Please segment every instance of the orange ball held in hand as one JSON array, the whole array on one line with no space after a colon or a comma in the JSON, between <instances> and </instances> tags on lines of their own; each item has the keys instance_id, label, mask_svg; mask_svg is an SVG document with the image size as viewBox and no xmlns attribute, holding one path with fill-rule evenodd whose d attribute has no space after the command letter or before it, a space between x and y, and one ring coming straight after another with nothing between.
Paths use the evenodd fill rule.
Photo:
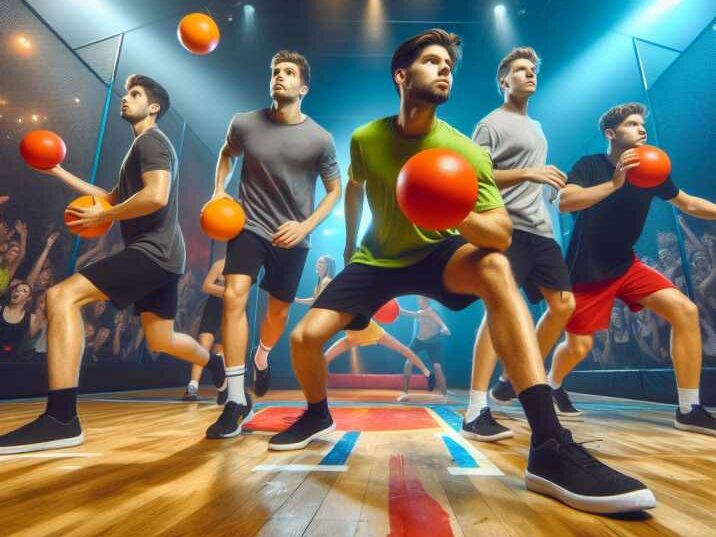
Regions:
<instances>
[{"instance_id":1,"label":"orange ball held in hand","mask_svg":"<svg viewBox=\"0 0 716 537\"><path fill-rule=\"evenodd\" d=\"M231 198L217 198L206 203L201 210L200 219L201 226L206 235L210 238L215 240L224 241L232 239L238 235L243 229L245 221L245 214L240 204Z\"/></svg>"},{"instance_id":2,"label":"orange ball held in hand","mask_svg":"<svg viewBox=\"0 0 716 537\"><path fill-rule=\"evenodd\" d=\"M671 164L668 155L662 150L654 146L648 145L643 145L635 148L635 151L639 158L639 165L627 172L627 180L634 185L641 188L651 188L662 184L668 177L671 171Z\"/></svg>"},{"instance_id":3,"label":"orange ball held in hand","mask_svg":"<svg viewBox=\"0 0 716 537\"><path fill-rule=\"evenodd\" d=\"M429 230L441 230L455 227L473 210L478 196L478 181L476 173L472 165L458 153L449 149L435 148L421 151L409 159L403 166L397 179L396 192L398 204L407 218L417 226Z\"/></svg>"},{"instance_id":4,"label":"orange ball held in hand","mask_svg":"<svg viewBox=\"0 0 716 537\"><path fill-rule=\"evenodd\" d=\"M213 51L218 45L220 38L220 32L218 27L214 20L206 14L200 13L191 13L182 18L178 26L177 33L178 38L183 47L190 52L197 55L206 55Z\"/></svg>"},{"instance_id":5,"label":"orange ball held in hand","mask_svg":"<svg viewBox=\"0 0 716 537\"><path fill-rule=\"evenodd\" d=\"M68 230L72 233L84 238L96 238L102 236L109 230L112 225L112 221L107 222L97 226L89 227L79 227L66 225L77 220L79 219L75 216L66 212L64 214L64 221ZM103 210L109 209L112 205L105 199L97 196L83 195L72 201L67 208L86 208L94 206L97 202L101 205Z\"/></svg>"},{"instance_id":6,"label":"orange ball held in hand","mask_svg":"<svg viewBox=\"0 0 716 537\"><path fill-rule=\"evenodd\" d=\"M27 133L22 139L19 147L21 155L27 164L35 168L44 169L49 169L54 167L63 162L67 151L66 146L62 138L52 131L44 130L35 130Z\"/></svg>"}]
</instances>

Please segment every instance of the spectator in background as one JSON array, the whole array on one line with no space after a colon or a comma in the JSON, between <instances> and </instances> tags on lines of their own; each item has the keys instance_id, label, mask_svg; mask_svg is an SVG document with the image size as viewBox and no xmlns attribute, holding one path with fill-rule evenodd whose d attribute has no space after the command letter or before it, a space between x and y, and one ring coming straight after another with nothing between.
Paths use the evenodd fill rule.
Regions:
<instances>
[{"instance_id":1,"label":"spectator in background","mask_svg":"<svg viewBox=\"0 0 716 537\"><path fill-rule=\"evenodd\" d=\"M0 295L2 295L9 287L18 268L25 257L27 244L27 227L22 221L18 220L15 224L15 230L19 237L19 241L7 240L7 248L0 260ZM14 232L4 233L7 238L12 238Z\"/></svg>"},{"instance_id":2,"label":"spectator in background","mask_svg":"<svg viewBox=\"0 0 716 537\"><path fill-rule=\"evenodd\" d=\"M112 343L111 352L112 360L124 363L130 362L134 352L133 343L134 340L133 329L126 309L116 311L114 319L114 325L112 337Z\"/></svg>"},{"instance_id":3,"label":"spectator in background","mask_svg":"<svg viewBox=\"0 0 716 537\"><path fill-rule=\"evenodd\" d=\"M40 328L36 316L28 311L32 296L32 287L24 281L11 285L8 292L9 300L0 309L0 357L7 358L11 356L16 357L17 352L25 338L29 335L34 335Z\"/></svg>"},{"instance_id":4,"label":"spectator in background","mask_svg":"<svg viewBox=\"0 0 716 537\"><path fill-rule=\"evenodd\" d=\"M36 293L43 293L53 285L54 281L54 270L48 260L49 254L60 235L57 231L52 232L52 224L48 229L48 233L44 247L34 264L27 278L27 282L32 286Z\"/></svg>"},{"instance_id":5,"label":"spectator in background","mask_svg":"<svg viewBox=\"0 0 716 537\"><path fill-rule=\"evenodd\" d=\"M95 335L92 342L92 354L94 362L106 360L110 358L112 343L111 335L114 324L114 314L108 308L107 302L99 301L94 303L87 309L89 310L86 316L87 322L93 325L95 330Z\"/></svg>"}]
</instances>

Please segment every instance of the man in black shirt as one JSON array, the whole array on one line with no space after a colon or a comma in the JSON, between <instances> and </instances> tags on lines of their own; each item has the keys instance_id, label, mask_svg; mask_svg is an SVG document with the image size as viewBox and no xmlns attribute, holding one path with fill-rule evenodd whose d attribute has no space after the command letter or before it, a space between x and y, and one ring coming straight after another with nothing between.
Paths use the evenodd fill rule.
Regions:
<instances>
[{"instance_id":1,"label":"man in black shirt","mask_svg":"<svg viewBox=\"0 0 716 537\"><path fill-rule=\"evenodd\" d=\"M561 416L577 417L582 413L574 408L561 385L564 378L590 352L594 339L594 332L607 329L615 297L621 299L634 312L646 307L667 321L672 327L671 344L672 356L678 388L679 403L674 424L680 429L716 435L716 419L700 405L698 392L702 355L699 315L696 305L660 273L641 262L634 253L634 246L642 232L652 199L658 197L669 202L686 214L708 220L716 220L716 204L690 195L678 189L669 177L660 185L650 188L639 188L625 181L627 172L639 165L639 156L633 149L646 143L647 133L644 123L646 108L639 103L628 103L611 108L600 118L600 129L608 141L608 153L585 156L574 165L568 176L568 184L559 194L559 211L575 213L575 226L567 254L567 262L576 300L576 309L566 328L567 338L556 350L548 380L554 391L555 406Z\"/></svg>"},{"instance_id":2,"label":"man in black shirt","mask_svg":"<svg viewBox=\"0 0 716 537\"><path fill-rule=\"evenodd\" d=\"M156 120L169 110L170 102L166 90L152 79L141 75L131 75L125 83L126 94L121 101L121 117L131 125L134 139L120 169L117 185L109 192L77 177L58 166L45 171L80 193L106 199L113 206L105 211L98 202L86 209L75 209L71 211L78 218L72 225L81 228L118 220L126 248L94 263L49 289L47 293L49 391L46 411L35 421L0 437L0 454L6 454L76 446L84 440L76 408L78 377L84 342L81 307L93 302L110 300L118 310L134 303L135 314L139 315L149 348L209 368L218 388L225 383L225 371L222 359L207 352L192 337L174 331L174 318L176 314L178 281L185 268L185 246L178 220L177 156L169 140L156 125Z\"/></svg>"}]
</instances>

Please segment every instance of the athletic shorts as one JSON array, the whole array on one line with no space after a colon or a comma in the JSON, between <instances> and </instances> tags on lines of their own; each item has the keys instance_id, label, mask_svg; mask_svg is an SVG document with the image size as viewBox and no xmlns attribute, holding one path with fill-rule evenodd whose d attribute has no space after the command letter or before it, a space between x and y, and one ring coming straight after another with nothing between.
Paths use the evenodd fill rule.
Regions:
<instances>
[{"instance_id":1,"label":"athletic shorts","mask_svg":"<svg viewBox=\"0 0 716 537\"><path fill-rule=\"evenodd\" d=\"M178 298L178 283L181 275L167 271L161 267L148 256L140 250L130 247L82 268L79 272L108 297L112 304L118 309L123 309L134 303L134 314L139 315L144 312L152 313L164 319L172 319L176 317Z\"/></svg>"},{"instance_id":2,"label":"athletic shorts","mask_svg":"<svg viewBox=\"0 0 716 537\"><path fill-rule=\"evenodd\" d=\"M643 298L663 289L675 288L674 284L657 271L635 258L625 274L616 279L586 284L577 284L573 286L576 308L566 327L567 332L577 334L590 334L597 331L608 329L610 322L612 309L616 298L621 299L634 313L644 308L638 301Z\"/></svg>"},{"instance_id":3,"label":"athletic shorts","mask_svg":"<svg viewBox=\"0 0 716 537\"><path fill-rule=\"evenodd\" d=\"M325 309L354 315L353 319L345 328L349 330L361 330L366 327L374 314L383 304L396 297L406 295L421 295L438 301L453 311L464 309L480 298L474 295L461 295L449 292L443 284L443 273L448 263L457 250L467 243L461 236L453 236L439 243L427 257L411 266L400 268L389 268L377 267L359 263L351 263L334 278L313 304L313 308Z\"/></svg>"},{"instance_id":4,"label":"athletic shorts","mask_svg":"<svg viewBox=\"0 0 716 537\"><path fill-rule=\"evenodd\" d=\"M437 335L427 340L422 340L415 338L410 345L410 349L417 355L424 350L433 364L441 364L443 359L443 351L442 347L441 336Z\"/></svg>"},{"instance_id":5,"label":"athletic shorts","mask_svg":"<svg viewBox=\"0 0 716 537\"><path fill-rule=\"evenodd\" d=\"M238 274L247 275L252 278L252 283L256 282L260 269L264 266L265 272L260 284L261 288L268 292L271 296L281 301L290 303L294 300L308 253L308 248L302 247L296 247L288 249L273 246L271 242L249 231L245 230L235 238L228 242L227 247L224 275Z\"/></svg>"},{"instance_id":6,"label":"athletic shorts","mask_svg":"<svg viewBox=\"0 0 716 537\"><path fill-rule=\"evenodd\" d=\"M204 306L198 333L200 334L205 333L218 337L220 331L223 308L223 299L210 294Z\"/></svg>"}]
</instances>

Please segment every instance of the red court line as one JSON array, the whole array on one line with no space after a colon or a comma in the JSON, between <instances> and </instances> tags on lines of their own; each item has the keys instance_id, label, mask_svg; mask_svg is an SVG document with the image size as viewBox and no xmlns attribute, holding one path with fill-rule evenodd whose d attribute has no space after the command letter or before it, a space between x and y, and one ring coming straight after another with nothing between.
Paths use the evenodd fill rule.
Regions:
<instances>
[{"instance_id":1,"label":"red court line","mask_svg":"<svg viewBox=\"0 0 716 537\"><path fill-rule=\"evenodd\" d=\"M428 429L439 429L439 425L424 407L409 408L337 407L330 410L338 430L347 431L386 431ZM291 407L269 407L256 414L252 420L242 428L246 430L265 431L275 432L284 430L291 424L303 413L304 409Z\"/></svg>"},{"instance_id":2,"label":"red court line","mask_svg":"<svg viewBox=\"0 0 716 537\"><path fill-rule=\"evenodd\" d=\"M451 528L448 515L441 505L425 491L415 469L409 466L402 455L393 455L390 460L389 493L389 509L390 531L389 537L450 537L454 535Z\"/></svg>"}]
</instances>

